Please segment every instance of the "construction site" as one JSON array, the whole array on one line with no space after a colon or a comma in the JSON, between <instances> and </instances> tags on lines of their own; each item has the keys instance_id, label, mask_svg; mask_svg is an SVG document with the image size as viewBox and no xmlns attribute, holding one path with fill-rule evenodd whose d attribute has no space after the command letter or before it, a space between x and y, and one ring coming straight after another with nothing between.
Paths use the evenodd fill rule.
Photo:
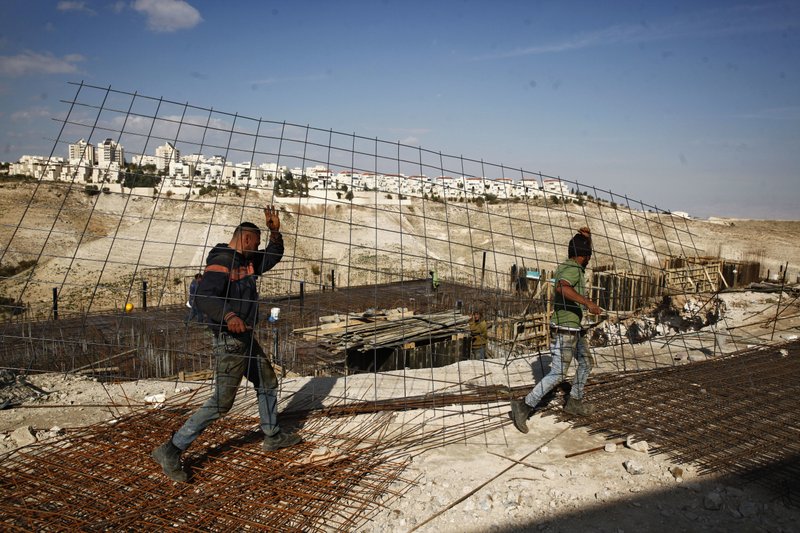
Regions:
<instances>
[{"instance_id":1,"label":"construction site","mask_svg":"<svg viewBox=\"0 0 800 533\"><path fill-rule=\"evenodd\" d=\"M124 187L123 180L156 174L141 163L90 187L84 160L71 166L72 178L11 177L1 182L0 267L0 522L7 531L61 530L479 531L572 530L796 531L800 510L800 272L800 221L697 220L588 184L400 144L213 110L117 90L76 83L50 157L54 159L79 139L114 139L130 156L149 154L165 143L187 154L223 154L226 162L275 163L276 175L251 185L248 171L236 185L205 181L176 188L164 170L153 187ZM279 375L279 420L302 436L302 444L263 452L254 385L243 379L233 410L206 430L184 456L189 483L173 483L150 456L214 391L212 333L187 307L192 279L204 270L207 253L246 220L263 226L265 206L277 209L286 250L279 264L258 278L260 319L254 333ZM586 271L586 293L604 312L586 317L585 329L596 362L585 391L597 410L588 418L563 412L568 382L554 390L521 435L509 417L509 400L523 398L549 369L555 269L567 256L567 243L581 227L591 228L593 253ZM308 181L288 168L431 181L451 176L484 182L493 179L559 183L558 194L465 197L460 186L415 196L396 189L373 187L312 190L287 186L285 180ZM468 321L479 310L488 324L487 358L474 359Z\"/></svg>"}]
</instances>

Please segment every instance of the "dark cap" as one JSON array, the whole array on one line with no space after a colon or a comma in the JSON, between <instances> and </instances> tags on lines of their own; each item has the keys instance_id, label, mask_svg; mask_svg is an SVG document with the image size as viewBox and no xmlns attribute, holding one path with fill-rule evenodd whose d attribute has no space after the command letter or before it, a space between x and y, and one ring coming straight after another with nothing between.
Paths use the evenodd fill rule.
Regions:
<instances>
[{"instance_id":1,"label":"dark cap","mask_svg":"<svg viewBox=\"0 0 800 533\"><path fill-rule=\"evenodd\" d=\"M580 256L585 257L590 257L592 254L591 237L588 237L581 233L577 233L568 243L568 257L571 258Z\"/></svg>"}]
</instances>

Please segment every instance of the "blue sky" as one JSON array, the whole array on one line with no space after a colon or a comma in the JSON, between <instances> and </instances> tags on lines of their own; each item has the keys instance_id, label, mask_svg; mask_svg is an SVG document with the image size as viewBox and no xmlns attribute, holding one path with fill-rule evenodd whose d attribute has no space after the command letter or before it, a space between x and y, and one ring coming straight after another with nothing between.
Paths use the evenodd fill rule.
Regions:
<instances>
[{"instance_id":1,"label":"blue sky","mask_svg":"<svg viewBox=\"0 0 800 533\"><path fill-rule=\"evenodd\" d=\"M59 128L52 118L63 114L76 89L66 82L85 82L244 115L311 126L407 144L574 180L670 209L698 215L800 219L800 1L765 2L424 1L245 1L187 0L84 1L4 0L0 6L4 27L0 42L0 161L14 161L24 154L48 155Z\"/></svg>"}]
</instances>

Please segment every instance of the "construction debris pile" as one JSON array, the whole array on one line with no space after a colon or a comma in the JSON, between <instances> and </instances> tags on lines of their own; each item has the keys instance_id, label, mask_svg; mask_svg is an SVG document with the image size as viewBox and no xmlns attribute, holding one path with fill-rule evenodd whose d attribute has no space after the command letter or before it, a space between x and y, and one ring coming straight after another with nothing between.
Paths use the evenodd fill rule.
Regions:
<instances>
[{"instance_id":1,"label":"construction debris pile","mask_svg":"<svg viewBox=\"0 0 800 533\"><path fill-rule=\"evenodd\" d=\"M715 324L724 318L725 310L725 303L715 295L693 295L672 297L665 296L658 305L632 315L613 315L606 321L591 330L590 343L593 347L598 347L623 344L638 344L659 336L684 333L688 331L697 331Z\"/></svg>"},{"instance_id":2,"label":"construction debris pile","mask_svg":"<svg viewBox=\"0 0 800 533\"><path fill-rule=\"evenodd\" d=\"M2 369L0 372L0 410L15 407L20 405L26 401L47 395L49 393L28 382L22 374L18 375L15 371L8 369Z\"/></svg>"}]
</instances>

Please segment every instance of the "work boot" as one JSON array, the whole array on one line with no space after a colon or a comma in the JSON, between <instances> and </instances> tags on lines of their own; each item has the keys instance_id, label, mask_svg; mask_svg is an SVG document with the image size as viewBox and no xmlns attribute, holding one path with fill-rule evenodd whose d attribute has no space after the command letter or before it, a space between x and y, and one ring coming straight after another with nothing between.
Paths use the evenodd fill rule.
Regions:
<instances>
[{"instance_id":1,"label":"work boot","mask_svg":"<svg viewBox=\"0 0 800 533\"><path fill-rule=\"evenodd\" d=\"M587 416L591 415L594 411L594 406L593 404L576 399L570 396L566 404L563 409L567 413L577 416Z\"/></svg>"},{"instance_id":2,"label":"work boot","mask_svg":"<svg viewBox=\"0 0 800 533\"><path fill-rule=\"evenodd\" d=\"M300 436L295 433L287 433L280 431L274 435L265 437L262 446L264 451L272 451L291 446L300 443L302 440Z\"/></svg>"},{"instance_id":3,"label":"work boot","mask_svg":"<svg viewBox=\"0 0 800 533\"><path fill-rule=\"evenodd\" d=\"M527 420L534 409L527 404L523 398L519 400L511 400L510 404L511 406L511 417L516 428L523 433L528 433Z\"/></svg>"},{"instance_id":4,"label":"work boot","mask_svg":"<svg viewBox=\"0 0 800 533\"><path fill-rule=\"evenodd\" d=\"M181 450L175 446L171 439L152 451L151 456L162 468L164 474L174 481L181 482L187 482L188 476L182 467L180 458Z\"/></svg>"}]
</instances>

